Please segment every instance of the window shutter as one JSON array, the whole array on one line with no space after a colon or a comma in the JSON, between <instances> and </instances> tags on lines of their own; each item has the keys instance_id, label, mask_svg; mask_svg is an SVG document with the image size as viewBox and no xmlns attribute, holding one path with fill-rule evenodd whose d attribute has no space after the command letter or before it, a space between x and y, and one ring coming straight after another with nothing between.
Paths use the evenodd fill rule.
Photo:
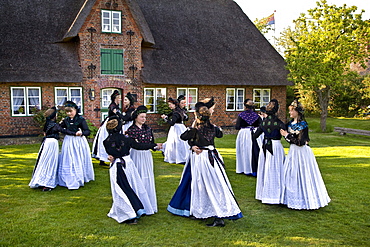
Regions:
<instances>
[{"instance_id":1,"label":"window shutter","mask_svg":"<svg viewBox=\"0 0 370 247\"><path fill-rule=\"evenodd\" d=\"M111 74L111 50L107 49L101 49L101 74Z\"/></svg>"},{"instance_id":2,"label":"window shutter","mask_svg":"<svg viewBox=\"0 0 370 247\"><path fill-rule=\"evenodd\" d=\"M123 50L112 50L112 74L124 74L123 67Z\"/></svg>"}]
</instances>

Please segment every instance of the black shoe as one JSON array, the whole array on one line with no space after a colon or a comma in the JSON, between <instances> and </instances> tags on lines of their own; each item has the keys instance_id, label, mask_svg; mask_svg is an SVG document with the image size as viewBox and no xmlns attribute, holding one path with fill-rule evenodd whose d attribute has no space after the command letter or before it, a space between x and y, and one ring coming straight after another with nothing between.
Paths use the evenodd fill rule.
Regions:
<instances>
[{"instance_id":1,"label":"black shoe","mask_svg":"<svg viewBox=\"0 0 370 247\"><path fill-rule=\"evenodd\" d=\"M135 225L139 222L138 221L135 217L135 219L133 219L125 221L126 224L131 225Z\"/></svg>"},{"instance_id":2,"label":"black shoe","mask_svg":"<svg viewBox=\"0 0 370 247\"><path fill-rule=\"evenodd\" d=\"M215 226L224 227L225 225L224 220L219 218L216 218L213 223L209 224L206 225L209 227L217 227Z\"/></svg>"},{"instance_id":3,"label":"black shoe","mask_svg":"<svg viewBox=\"0 0 370 247\"><path fill-rule=\"evenodd\" d=\"M105 161L100 161L99 165L104 166L110 166L104 162Z\"/></svg>"},{"instance_id":4,"label":"black shoe","mask_svg":"<svg viewBox=\"0 0 370 247\"><path fill-rule=\"evenodd\" d=\"M52 191L52 188L48 187L44 187L42 190L43 192Z\"/></svg>"}]
</instances>

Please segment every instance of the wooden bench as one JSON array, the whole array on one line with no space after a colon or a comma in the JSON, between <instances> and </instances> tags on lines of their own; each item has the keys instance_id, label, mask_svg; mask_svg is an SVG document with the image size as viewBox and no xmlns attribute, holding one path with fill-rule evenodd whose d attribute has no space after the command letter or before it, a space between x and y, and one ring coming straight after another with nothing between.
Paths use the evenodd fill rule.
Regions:
<instances>
[{"instance_id":1,"label":"wooden bench","mask_svg":"<svg viewBox=\"0 0 370 247\"><path fill-rule=\"evenodd\" d=\"M344 135L348 133L350 134L354 134L361 135L370 136L370 131L364 130L355 129L347 128L338 127L334 127L334 131L338 132L341 134L339 135Z\"/></svg>"}]
</instances>

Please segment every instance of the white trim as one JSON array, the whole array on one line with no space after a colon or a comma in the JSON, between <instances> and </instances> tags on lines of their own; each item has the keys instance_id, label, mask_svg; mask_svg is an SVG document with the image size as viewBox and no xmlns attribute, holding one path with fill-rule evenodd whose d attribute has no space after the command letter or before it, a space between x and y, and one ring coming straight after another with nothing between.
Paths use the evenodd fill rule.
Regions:
<instances>
[{"instance_id":1,"label":"white trim","mask_svg":"<svg viewBox=\"0 0 370 247\"><path fill-rule=\"evenodd\" d=\"M157 111L157 98L158 100L157 90L161 90L162 91L164 100L166 100L167 96L166 97L167 92L167 88L143 88L143 94L144 100L143 104L148 108L148 112L146 113L156 113ZM147 102L147 98L150 98L146 96L146 90L153 90L153 96L149 96L152 97L153 97L153 109L151 110L150 111Z\"/></svg>"},{"instance_id":2,"label":"white trim","mask_svg":"<svg viewBox=\"0 0 370 247\"><path fill-rule=\"evenodd\" d=\"M120 11L105 10L101 10L101 31L104 33L121 33L122 31L122 12ZM118 20L118 24L114 24L114 23L117 19ZM117 30L114 30L116 26L117 28L118 26ZM116 14L118 14L118 17L115 17Z\"/></svg>"},{"instance_id":3,"label":"white trim","mask_svg":"<svg viewBox=\"0 0 370 247\"><path fill-rule=\"evenodd\" d=\"M271 99L271 89L269 88L253 88L253 101L254 101L256 106L256 110L259 110L262 103L262 106L266 106L269 102ZM263 94L262 96L263 91L268 92L268 100L263 100ZM260 91L260 95L257 99L255 91Z\"/></svg>"},{"instance_id":4,"label":"white trim","mask_svg":"<svg viewBox=\"0 0 370 247\"><path fill-rule=\"evenodd\" d=\"M35 115L31 113L29 108L30 106L34 106L38 109L40 110L41 108L42 102L41 91L41 87L10 87L11 95L11 116L31 116ZM18 109L19 110L22 106L24 109L22 114L15 114L14 111L14 97L15 97L13 89L22 89L23 91L23 104L21 105L16 105L19 106ZM33 97L38 99L38 105L30 105L29 100L31 96L29 96L29 91L30 89L34 89L38 90L38 95L39 96ZM18 97L16 98L20 98L22 97Z\"/></svg>"},{"instance_id":5,"label":"white trim","mask_svg":"<svg viewBox=\"0 0 370 247\"><path fill-rule=\"evenodd\" d=\"M181 94L178 92L181 90L185 90L186 94L185 92L186 102L186 107L188 110L188 112L194 112L195 110L195 109L191 109L190 104L194 106L192 107L194 108L195 105L198 101L198 88L177 88L177 99ZM194 103L190 103L189 100L189 94L190 96L189 90L194 90L196 91L195 96L195 101Z\"/></svg>"},{"instance_id":6,"label":"white trim","mask_svg":"<svg viewBox=\"0 0 370 247\"><path fill-rule=\"evenodd\" d=\"M80 102L79 108L80 106L80 110L79 114L83 115L84 111L84 105L83 88L81 87L55 87L54 90L55 95L54 100L56 106L63 106L64 102L62 105L58 104L58 93L57 95L58 90L65 90L67 94L65 97L67 101L69 100L74 102L78 105L79 102L73 101L72 99L72 95L71 90L75 90L75 89L79 90L80 93L78 97L81 101ZM63 97L65 96L60 96Z\"/></svg>"}]
</instances>

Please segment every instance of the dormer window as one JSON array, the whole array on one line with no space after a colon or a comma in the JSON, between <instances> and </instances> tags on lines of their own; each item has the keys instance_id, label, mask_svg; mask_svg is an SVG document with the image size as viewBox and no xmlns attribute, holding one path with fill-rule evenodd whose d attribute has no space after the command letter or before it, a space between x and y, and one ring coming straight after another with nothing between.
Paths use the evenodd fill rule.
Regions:
<instances>
[{"instance_id":1,"label":"dormer window","mask_svg":"<svg viewBox=\"0 0 370 247\"><path fill-rule=\"evenodd\" d=\"M102 32L113 33L121 33L121 11L115 11L105 10L101 10L102 30Z\"/></svg>"}]
</instances>

